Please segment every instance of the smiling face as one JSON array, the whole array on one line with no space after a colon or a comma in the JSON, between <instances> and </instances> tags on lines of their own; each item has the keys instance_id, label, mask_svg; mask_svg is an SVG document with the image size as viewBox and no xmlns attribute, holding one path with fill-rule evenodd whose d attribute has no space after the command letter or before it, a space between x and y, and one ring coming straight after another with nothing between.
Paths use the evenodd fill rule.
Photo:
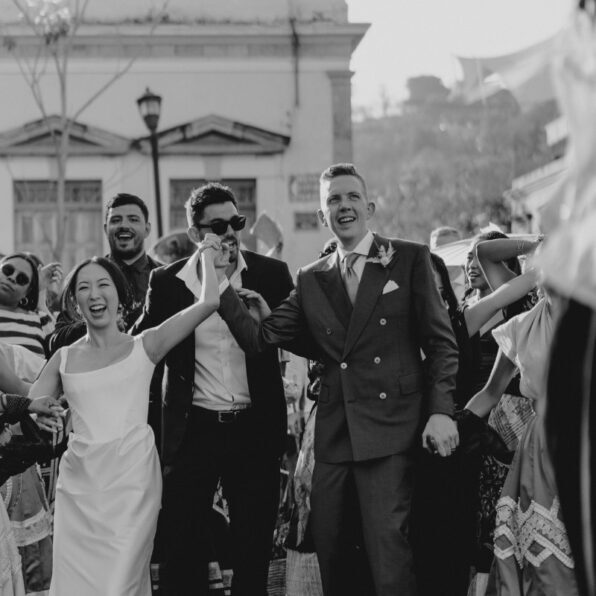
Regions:
<instances>
[{"instance_id":1,"label":"smiling face","mask_svg":"<svg viewBox=\"0 0 596 596\"><path fill-rule=\"evenodd\" d=\"M343 248L352 251L367 233L367 223L374 212L374 204L368 201L363 184L357 177L349 175L341 175L328 180L321 180L320 187L321 207L318 212L319 219L325 227L329 227Z\"/></svg>"},{"instance_id":2,"label":"smiling face","mask_svg":"<svg viewBox=\"0 0 596 596\"><path fill-rule=\"evenodd\" d=\"M107 270L97 263L89 263L81 268L77 275L74 291L76 303L88 326L101 328L117 322L119 302L118 292L114 281Z\"/></svg>"},{"instance_id":3,"label":"smiling face","mask_svg":"<svg viewBox=\"0 0 596 596\"><path fill-rule=\"evenodd\" d=\"M472 289L484 292L490 288L480 266L476 253L476 243L473 243L470 247L466 260L465 271L469 284Z\"/></svg>"},{"instance_id":4,"label":"smiling face","mask_svg":"<svg viewBox=\"0 0 596 596\"><path fill-rule=\"evenodd\" d=\"M33 274L32 268L29 262L24 259L19 257L6 259L1 265L7 265L6 270L13 270L9 275L2 271L3 267L0 267L0 305L10 309L18 308L20 303L26 298L30 288ZM30 281L22 286L17 280L25 280L24 275Z\"/></svg>"},{"instance_id":5,"label":"smiling face","mask_svg":"<svg viewBox=\"0 0 596 596\"><path fill-rule=\"evenodd\" d=\"M132 204L126 204L109 209L104 227L110 247L111 255L124 261L132 262L144 253L144 242L151 230L150 224L146 221L143 213L138 205Z\"/></svg>"},{"instance_id":6,"label":"smiling face","mask_svg":"<svg viewBox=\"0 0 596 596\"><path fill-rule=\"evenodd\" d=\"M216 203L206 206L203 212L202 217L199 223L202 225L206 225L216 221L228 221L239 213L236 207L230 200L222 203ZM239 236L240 232L233 230L229 224L225 233L220 235L221 240L227 244L229 248L229 263L235 265L238 259L239 241ZM206 234L213 231L208 228L203 227L196 229L199 240L203 240Z\"/></svg>"}]
</instances>

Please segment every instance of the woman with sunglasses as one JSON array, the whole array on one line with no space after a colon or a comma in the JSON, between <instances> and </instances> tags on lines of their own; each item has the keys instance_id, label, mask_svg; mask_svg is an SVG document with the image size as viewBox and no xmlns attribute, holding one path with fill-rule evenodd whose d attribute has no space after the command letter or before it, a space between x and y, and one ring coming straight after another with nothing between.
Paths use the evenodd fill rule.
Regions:
<instances>
[{"instance_id":1,"label":"woman with sunglasses","mask_svg":"<svg viewBox=\"0 0 596 596\"><path fill-rule=\"evenodd\" d=\"M15 371L23 381L32 383L45 362L44 339L53 329L53 323L47 314L38 310L40 279L37 263L28 255L23 253L14 253L3 258L0 262L0 341L5 344L26 347L28 377L23 379L23 371ZM9 479L0 489L1 497L5 500L21 557L26 591L41 593L49 589L52 561L51 516L42 480L37 465L33 465L24 472ZM20 433L17 425L12 427L12 433Z\"/></svg>"}]
</instances>

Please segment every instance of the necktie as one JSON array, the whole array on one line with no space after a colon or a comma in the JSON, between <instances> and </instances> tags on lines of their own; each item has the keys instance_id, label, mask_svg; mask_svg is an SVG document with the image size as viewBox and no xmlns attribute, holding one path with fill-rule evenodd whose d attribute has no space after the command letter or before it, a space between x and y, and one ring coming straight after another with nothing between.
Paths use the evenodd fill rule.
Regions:
<instances>
[{"instance_id":1,"label":"necktie","mask_svg":"<svg viewBox=\"0 0 596 596\"><path fill-rule=\"evenodd\" d=\"M357 253L348 253L344 258L343 262L342 275L345 287L351 302L354 306L358 289L359 279L353 267L359 256Z\"/></svg>"}]
</instances>

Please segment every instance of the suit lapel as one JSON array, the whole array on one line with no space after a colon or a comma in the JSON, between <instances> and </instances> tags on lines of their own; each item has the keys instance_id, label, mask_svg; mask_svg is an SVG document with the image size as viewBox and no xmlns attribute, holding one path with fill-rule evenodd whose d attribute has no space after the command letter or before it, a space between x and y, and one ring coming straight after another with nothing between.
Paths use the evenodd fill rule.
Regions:
<instances>
[{"instance_id":1,"label":"suit lapel","mask_svg":"<svg viewBox=\"0 0 596 596\"><path fill-rule=\"evenodd\" d=\"M257 290L258 273L256 270L257 266L249 253L242 251L242 254L245 260L246 264L246 268L241 273L242 287L253 290Z\"/></svg>"},{"instance_id":2,"label":"suit lapel","mask_svg":"<svg viewBox=\"0 0 596 596\"><path fill-rule=\"evenodd\" d=\"M352 311L352 307L343 282L338 264L336 255L332 254L328 258L325 269L315 271L315 277L320 285L339 321L347 328L349 323Z\"/></svg>"},{"instance_id":3,"label":"suit lapel","mask_svg":"<svg viewBox=\"0 0 596 596\"><path fill-rule=\"evenodd\" d=\"M364 329L370 318L376 304L388 279L397 257L386 267L379 263L366 262L358 288L356 300L347 333L343 354L344 358L351 350ZM375 235L368 257L371 258L376 256L380 246L388 247L389 241Z\"/></svg>"}]
</instances>

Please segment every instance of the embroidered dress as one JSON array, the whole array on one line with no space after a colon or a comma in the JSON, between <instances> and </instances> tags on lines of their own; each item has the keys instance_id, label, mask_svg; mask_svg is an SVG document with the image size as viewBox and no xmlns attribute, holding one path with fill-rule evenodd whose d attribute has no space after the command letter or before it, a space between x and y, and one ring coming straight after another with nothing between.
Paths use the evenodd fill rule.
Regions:
<instances>
[{"instance_id":1,"label":"embroidered dress","mask_svg":"<svg viewBox=\"0 0 596 596\"><path fill-rule=\"evenodd\" d=\"M572 555L561 515L552 466L546 448L542 417L539 413L527 426L506 479L502 494L497 504L494 549L495 558L486 595L513 596L573 596L577 594ZM524 394L536 401L544 399L548 356L553 327L549 305L544 299L531 311L513 319L492 333L506 356L516 364L521 374L520 388Z\"/></svg>"}]
</instances>

